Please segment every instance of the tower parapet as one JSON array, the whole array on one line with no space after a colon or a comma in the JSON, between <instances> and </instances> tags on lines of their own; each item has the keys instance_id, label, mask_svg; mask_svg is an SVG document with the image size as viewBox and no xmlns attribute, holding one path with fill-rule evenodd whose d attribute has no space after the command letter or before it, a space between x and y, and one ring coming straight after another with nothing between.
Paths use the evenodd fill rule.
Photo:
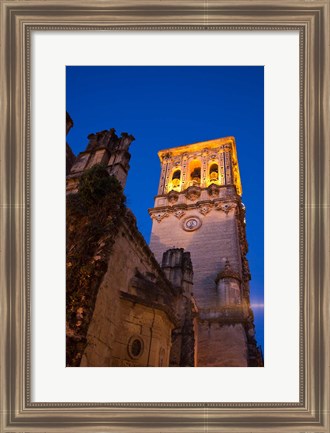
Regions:
<instances>
[{"instance_id":1,"label":"tower parapet","mask_svg":"<svg viewBox=\"0 0 330 433\"><path fill-rule=\"evenodd\" d=\"M129 152L130 144L134 141L134 137L125 132L122 132L120 137L117 136L113 127L111 129L88 135L89 142L88 143L85 151L80 153L77 157L67 177L67 193L76 193L79 180L79 178L83 173L86 170L97 164L102 164L106 166L110 175L114 175L119 181L124 189L129 168L129 163L131 156Z\"/></svg>"}]
</instances>

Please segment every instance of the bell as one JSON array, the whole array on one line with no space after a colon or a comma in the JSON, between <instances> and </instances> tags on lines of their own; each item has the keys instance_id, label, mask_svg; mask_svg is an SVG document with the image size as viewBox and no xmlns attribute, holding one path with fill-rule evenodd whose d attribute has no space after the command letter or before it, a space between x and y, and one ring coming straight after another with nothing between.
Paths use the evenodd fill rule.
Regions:
<instances>
[{"instance_id":1,"label":"bell","mask_svg":"<svg viewBox=\"0 0 330 433\"><path fill-rule=\"evenodd\" d=\"M210 180L218 180L218 173L214 171L210 173Z\"/></svg>"}]
</instances>

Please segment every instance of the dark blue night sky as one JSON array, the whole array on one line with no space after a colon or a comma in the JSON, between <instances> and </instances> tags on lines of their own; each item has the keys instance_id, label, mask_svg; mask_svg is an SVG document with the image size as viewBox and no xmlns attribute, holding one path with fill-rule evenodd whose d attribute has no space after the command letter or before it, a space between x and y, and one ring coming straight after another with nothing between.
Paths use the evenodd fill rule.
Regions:
<instances>
[{"instance_id":1,"label":"dark blue night sky","mask_svg":"<svg viewBox=\"0 0 330 433\"><path fill-rule=\"evenodd\" d=\"M130 148L131 156L131 165L125 190L128 205L136 216L139 229L148 243L151 231L151 221L147 209L153 207L154 197L157 193L161 165L156 152L162 149L233 135L236 139L238 158L243 190L242 200L246 207L247 237L249 248L248 258L252 277L250 284L252 305L254 310L258 344L263 347L264 243L264 67L216 67L84 67L67 67L66 84L67 110L73 119L74 125L66 139L76 154L84 150L88 141L86 135L114 127L117 133L126 132L136 137Z\"/></svg>"}]
</instances>

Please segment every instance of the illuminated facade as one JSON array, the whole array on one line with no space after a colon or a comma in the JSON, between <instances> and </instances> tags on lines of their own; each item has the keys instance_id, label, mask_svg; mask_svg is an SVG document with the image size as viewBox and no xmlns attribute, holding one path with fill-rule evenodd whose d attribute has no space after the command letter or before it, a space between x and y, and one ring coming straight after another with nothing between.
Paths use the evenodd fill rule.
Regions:
<instances>
[{"instance_id":1,"label":"illuminated facade","mask_svg":"<svg viewBox=\"0 0 330 433\"><path fill-rule=\"evenodd\" d=\"M245 209L241 200L242 190L234 136L214 140L163 150L158 153L161 163L161 173L158 192L154 206L149 212L153 222L150 247L160 263L164 252L170 248L182 248L190 252L194 271L193 295L196 301L198 312L195 340L195 357L197 366L258 366L262 364L261 356L256 344L252 310L250 306L250 291L249 287L250 273L246 255L248 249L245 230Z\"/></svg>"},{"instance_id":2,"label":"illuminated facade","mask_svg":"<svg viewBox=\"0 0 330 433\"><path fill-rule=\"evenodd\" d=\"M212 184L220 186L229 185L235 185L238 194L241 195L242 191L239 171L237 159L236 146L234 137L222 138L175 148L157 152L162 164L161 180L159 184L158 195L163 195L172 191L181 192L192 186L197 186L201 188L206 188Z\"/></svg>"}]
</instances>

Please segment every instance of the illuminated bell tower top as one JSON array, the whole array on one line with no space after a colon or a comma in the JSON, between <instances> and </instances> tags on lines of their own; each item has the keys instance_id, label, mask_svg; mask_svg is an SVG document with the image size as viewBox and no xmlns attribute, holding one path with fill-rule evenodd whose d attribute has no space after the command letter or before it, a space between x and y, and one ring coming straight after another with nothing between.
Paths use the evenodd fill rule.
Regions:
<instances>
[{"instance_id":1,"label":"illuminated bell tower top","mask_svg":"<svg viewBox=\"0 0 330 433\"><path fill-rule=\"evenodd\" d=\"M162 167L160 181L158 191L158 196L167 194L172 191L181 192L191 187L207 188L212 185L225 186L234 185L238 195L242 196L242 190L236 148L235 138L231 136L212 140L194 143L189 145L162 150L158 152Z\"/></svg>"}]
</instances>

